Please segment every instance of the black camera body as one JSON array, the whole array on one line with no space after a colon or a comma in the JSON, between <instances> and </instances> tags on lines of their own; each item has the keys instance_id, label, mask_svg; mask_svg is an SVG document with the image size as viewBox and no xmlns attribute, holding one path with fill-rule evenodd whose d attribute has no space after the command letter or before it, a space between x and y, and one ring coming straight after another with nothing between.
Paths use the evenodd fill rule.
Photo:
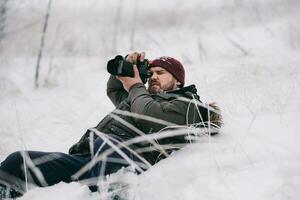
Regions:
<instances>
[{"instance_id":1,"label":"black camera body","mask_svg":"<svg viewBox=\"0 0 300 200\"><path fill-rule=\"evenodd\" d=\"M119 55L118 55L113 59L109 60L107 64L107 71L111 74L116 76L133 77L134 77L133 63L130 62L126 60L123 56ZM146 59L143 60L145 61L140 61L138 57L136 64L139 72L139 74L141 79L144 84L145 84L152 75L150 69L150 64L148 60Z\"/></svg>"}]
</instances>

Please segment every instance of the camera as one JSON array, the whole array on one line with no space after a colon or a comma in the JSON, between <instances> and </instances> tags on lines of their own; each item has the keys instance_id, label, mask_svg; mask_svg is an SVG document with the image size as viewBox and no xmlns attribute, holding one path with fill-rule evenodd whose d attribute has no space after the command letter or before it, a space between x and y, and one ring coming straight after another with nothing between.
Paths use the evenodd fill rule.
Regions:
<instances>
[{"instance_id":1,"label":"camera","mask_svg":"<svg viewBox=\"0 0 300 200\"><path fill-rule=\"evenodd\" d=\"M134 64L126 60L127 59L120 55L118 55L113 59L109 60L107 64L107 71L111 74L116 76L133 77L134 77L134 73L133 66ZM141 79L144 84L145 84L152 75L151 71L150 70L150 65L149 60L145 59L143 60L145 61L140 61L140 60L139 56L137 59L137 63L136 63L139 73Z\"/></svg>"}]
</instances>

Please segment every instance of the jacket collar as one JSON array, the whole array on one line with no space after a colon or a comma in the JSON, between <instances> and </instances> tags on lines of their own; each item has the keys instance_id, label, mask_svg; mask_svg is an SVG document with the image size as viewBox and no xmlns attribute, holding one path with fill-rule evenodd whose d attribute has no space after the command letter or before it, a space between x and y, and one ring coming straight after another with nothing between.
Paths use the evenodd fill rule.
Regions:
<instances>
[{"instance_id":1,"label":"jacket collar","mask_svg":"<svg viewBox=\"0 0 300 200\"><path fill-rule=\"evenodd\" d=\"M194 98L198 100L200 100L200 98L198 94L197 95L197 90L195 85L193 84L188 86L175 90L165 92L168 94L178 94L183 95L188 98Z\"/></svg>"},{"instance_id":2,"label":"jacket collar","mask_svg":"<svg viewBox=\"0 0 300 200\"><path fill-rule=\"evenodd\" d=\"M178 94L183 94L187 92L191 92L192 93L197 94L197 90L195 85L193 84L188 86L175 90L165 92L167 93Z\"/></svg>"}]
</instances>

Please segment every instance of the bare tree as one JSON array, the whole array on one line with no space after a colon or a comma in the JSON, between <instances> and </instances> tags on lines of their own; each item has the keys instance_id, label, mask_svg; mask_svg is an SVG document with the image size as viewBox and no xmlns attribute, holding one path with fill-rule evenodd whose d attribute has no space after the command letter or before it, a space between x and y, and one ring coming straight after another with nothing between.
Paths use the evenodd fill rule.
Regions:
<instances>
[{"instance_id":1,"label":"bare tree","mask_svg":"<svg viewBox=\"0 0 300 200\"><path fill-rule=\"evenodd\" d=\"M135 0L134 12L133 15L134 15L133 18L133 24L131 29L130 38L130 50L134 50L135 46L134 43L135 33L137 26L136 27L137 23L138 9L138 0Z\"/></svg>"},{"instance_id":2,"label":"bare tree","mask_svg":"<svg viewBox=\"0 0 300 200\"><path fill-rule=\"evenodd\" d=\"M205 47L204 49L204 45L203 45L200 37L198 37L197 44L198 45L199 57L201 62L204 62L205 59L207 55L206 55L207 53Z\"/></svg>"},{"instance_id":3,"label":"bare tree","mask_svg":"<svg viewBox=\"0 0 300 200\"><path fill-rule=\"evenodd\" d=\"M117 42L118 30L120 26L121 18L122 6L122 2L124 1L120 0L120 3L119 1L118 5L115 18L114 22L113 26L114 24L113 40L112 49L112 53L115 53L116 51Z\"/></svg>"},{"instance_id":4,"label":"bare tree","mask_svg":"<svg viewBox=\"0 0 300 200\"><path fill-rule=\"evenodd\" d=\"M0 45L5 36L5 31L6 21L7 5L8 0L0 0Z\"/></svg>"},{"instance_id":5,"label":"bare tree","mask_svg":"<svg viewBox=\"0 0 300 200\"><path fill-rule=\"evenodd\" d=\"M44 46L45 37L47 29L49 17L50 15L50 11L52 0L49 0L48 4L47 11L45 18L41 40L41 42L38 55L36 68L35 77L35 87L37 88L39 85L38 81L39 77L40 62L42 57Z\"/></svg>"}]
</instances>

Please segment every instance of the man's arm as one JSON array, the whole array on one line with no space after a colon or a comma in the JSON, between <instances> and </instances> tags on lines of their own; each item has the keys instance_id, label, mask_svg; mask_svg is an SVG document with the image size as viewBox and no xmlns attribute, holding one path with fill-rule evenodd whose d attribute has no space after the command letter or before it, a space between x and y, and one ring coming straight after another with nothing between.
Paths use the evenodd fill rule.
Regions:
<instances>
[{"instance_id":1,"label":"man's arm","mask_svg":"<svg viewBox=\"0 0 300 200\"><path fill-rule=\"evenodd\" d=\"M112 75L111 75L107 83L107 87L106 91L107 95L115 106L117 107L120 103L121 102L128 97L128 92L124 89L123 85L120 80L119 80L115 77Z\"/></svg>"},{"instance_id":2,"label":"man's arm","mask_svg":"<svg viewBox=\"0 0 300 200\"><path fill-rule=\"evenodd\" d=\"M137 82L142 82L138 74L138 70L136 66L134 66L134 73L138 75L133 78L123 77L116 77L111 75L107 83L107 95L116 107L125 99L128 97L128 91L131 86ZM139 53L135 52L134 53L128 54L126 59L133 64L137 62L138 56L141 61L143 61L145 57L145 53L143 52ZM124 82L124 80L128 80Z\"/></svg>"}]
</instances>

